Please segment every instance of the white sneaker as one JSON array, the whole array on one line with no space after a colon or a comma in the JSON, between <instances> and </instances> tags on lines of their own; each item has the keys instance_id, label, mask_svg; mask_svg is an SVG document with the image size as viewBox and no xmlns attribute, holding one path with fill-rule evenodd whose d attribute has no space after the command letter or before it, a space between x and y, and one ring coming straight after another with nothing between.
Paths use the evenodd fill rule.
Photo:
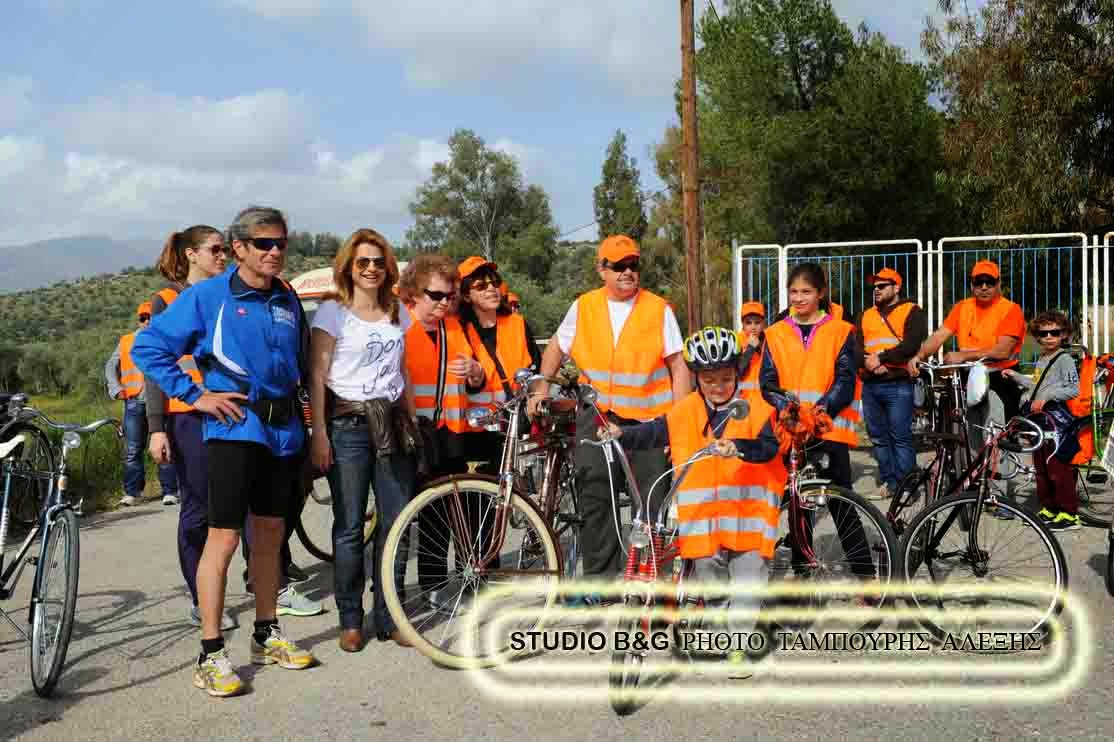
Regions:
<instances>
[{"instance_id":1,"label":"white sneaker","mask_svg":"<svg viewBox=\"0 0 1114 742\"><path fill-rule=\"evenodd\" d=\"M222 618L221 627L221 631L228 631L239 626L238 622L229 610L225 610ZM202 623L199 606L191 606L189 622L196 627L201 627Z\"/></svg>"},{"instance_id":2,"label":"white sneaker","mask_svg":"<svg viewBox=\"0 0 1114 742\"><path fill-rule=\"evenodd\" d=\"M888 485L884 484L875 491L867 495L867 499L872 500L886 500L890 499L891 495L888 488Z\"/></svg>"},{"instance_id":3,"label":"white sneaker","mask_svg":"<svg viewBox=\"0 0 1114 742\"><path fill-rule=\"evenodd\" d=\"M162 497L162 504L165 506L173 506L179 504L179 498L176 496L167 494Z\"/></svg>"},{"instance_id":4,"label":"white sneaker","mask_svg":"<svg viewBox=\"0 0 1114 742\"><path fill-rule=\"evenodd\" d=\"M124 495L120 500L118 504L120 506L134 506L139 502L139 498L129 495Z\"/></svg>"}]
</instances>

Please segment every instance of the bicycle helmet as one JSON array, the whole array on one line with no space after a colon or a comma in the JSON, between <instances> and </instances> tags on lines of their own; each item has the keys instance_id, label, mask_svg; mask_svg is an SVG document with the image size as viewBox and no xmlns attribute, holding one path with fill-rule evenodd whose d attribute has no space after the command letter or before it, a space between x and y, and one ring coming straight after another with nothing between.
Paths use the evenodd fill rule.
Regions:
<instances>
[{"instance_id":1,"label":"bicycle helmet","mask_svg":"<svg viewBox=\"0 0 1114 742\"><path fill-rule=\"evenodd\" d=\"M714 326L704 328L687 338L684 344L683 356L688 368L694 372L706 371L737 366L741 355L741 351L736 334L727 328Z\"/></svg>"}]
</instances>

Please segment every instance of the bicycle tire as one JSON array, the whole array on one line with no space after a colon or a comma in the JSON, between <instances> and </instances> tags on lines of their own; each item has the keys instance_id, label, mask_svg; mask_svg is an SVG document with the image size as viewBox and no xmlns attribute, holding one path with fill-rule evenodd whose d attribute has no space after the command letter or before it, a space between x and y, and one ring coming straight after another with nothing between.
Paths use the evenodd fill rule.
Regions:
<instances>
[{"instance_id":1,"label":"bicycle tire","mask_svg":"<svg viewBox=\"0 0 1114 742\"><path fill-rule=\"evenodd\" d=\"M613 641L608 677L609 689L608 693L610 705L617 715L626 716L634 712L638 706L635 693L638 687L644 658L637 650L618 648L619 642ZM635 634L641 618L630 614L624 614L618 618L614 636L624 634L629 637ZM628 609L630 599L623 606Z\"/></svg>"},{"instance_id":2,"label":"bicycle tire","mask_svg":"<svg viewBox=\"0 0 1114 742\"><path fill-rule=\"evenodd\" d=\"M868 545L876 573L875 583L869 593L877 595L876 609L885 605L889 588L898 578L898 572L896 568L897 540L885 515L872 503L853 491L833 485L815 484L802 488L801 495L807 497L824 494L829 502L834 498L849 504L861 518L865 517L873 528L876 541ZM791 565L792 535L785 529L779 527L779 536L775 550L775 555L770 564L770 583L775 583L780 575L784 577L793 572L797 581L812 580L814 575L829 569L826 565L806 576ZM812 625L815 619L802 619L782 620L770 619L770 625L786 631L802 631ZM865 630L877 626L881 619L876 617L855 626L851 630ZM787 516L789 505L788 492L782 502L782 517ZM814 606L823 602L814 595L805 599ZM814 531L814 549L816 539Z\"/></svg>"},{"instance_id":3,"label":"bicycle tire","mask_svg":"<svg viewBox=\"0 0 1114 742\"><path fill-rule=\"evenodd\" d=\"M9 498L9 510L13 523L23 528L29 528L36 524L50 487L50 478L54 472L54 450L46 433L35 426L22 423L17 423L4 434L7 439L22 434L30 438L30 444L26 440L12 453L12 457L23 458L30 471L43 475L39 477L13 477L13 485L19 483L18 488L14 486Z\"/></svg>"},{"instance_id":4,"label":"bicycle tire","mask_svg":"<svg viewBox=\"0 0 1114 742\"><path fill-rule=\"evenodd\" d=\"M58 514L44 536L45 542L43 552L48 562L43 567L43 578L39 586L33 611L31 631L31 671L32 681L36 694L42 697L48 697L53 693L62 671L72 632L78 585L80 553L77 517L70 508L64 508ZM48 637L47 615L49 606L48 597L52 575L52 567L57 563L61 563L65 570L60 620L56 634L52 642L54 652L48 652L44 644ZM61 545L62 555L55 556L55 551Z\"/></svg>"},{"instance_id":5,"label":"bicycle tire","mask_svg":"<svg viewBox=\"0 0 1114 742\"><path fill-rule=\"evenodd\" d=\"M307 551L319 560L332 564L335 560L331 536L327 542L322 538L314 538L304 521L306 514L306 507L314 503L313 507L328 505L328 511L331 521L332 511L332 496L321 498L314 487L307 499L295 528L298 538ZM373 492L369 497L367 510L365 514L363 537L362 544L365 549L373 542L378 523L378 516ZM312 510L310 515L321 512L320 510Z\"/></svg>"},{"instance_id":6,"label":"bicycle tire","mask_svg":"<svg viewBox=\"0 0 1114 742\"><path fill-rule=\"evenodd\" d=\"M1076 490L1079 496L1078 514L1083 524L1089 526L1099 528L1109 528L1114 517L1114 492L1107 491L1108 497L1101 499L1097 496L1099 492L1107 489L1111 484L1109 480L1101 485L1097 483L1088 483L1086 479L1088 472L1088 467L1075 467L1076 483ZM1095 467L1105 475L1107 473L1099 467Z\"/></svg>"},{"instance_id":7,"label":"bicycle tire","mask_svg":"<svg viewBox=\"0 0 1114 742\"><path fill-rule=\"evenodd\" d=\"M1108 544L1106 560L1106 566L1105 583L1109 594L1114 598L1114 532L1108 535Z\"/></svg>"},{"instance_id":8,"label":"bicycle tire","mask_svg":"<svg viewBox=\"0 0 1114 742\"><path fill-rule=\"evenodd\" d=\"M932 530L936 524L930 520L952 510L957 510L955 519L945 518L945 526L959 520L959 532L965 534L970 532L971 521L964 522L974 511L978 503L978 493L964 492L943 498L921 512L908 528L899 547L901 574L910 590L906 601L918 605L914 582L924 563L923 554L924 544L918 545L918 538L936 537ZM1017 523L1031 529L1039 535L1040 541L1048 551L1059 595L1067 592L1068 574L1065 557L1056 535L1034 514L1027 509L1008 500L1000 499L997 506L1009 511L1015 519L1003 522L1010 524ZM1037 625L1028 630L1034 632L1046 630L1048 620L1062 611L1063 599L1055 598ZM949 632L921 614L916 620L938 640L943 640ZM980 516L979 522L998 520L985 513ZM981 543L986 544L991 542L982 538ZM1003 541L1000 536L993 544Z\"/></svg>"},{"instance_id":9,"label":"bicycle tire","mask_svg":"<svg viewBox=\"0 0 1114 742\"><path fill-rule=\"evenodd\" d=\"M380 570L384 599L389 612L400 634L422 654L438 665L456 669L471 669L494 666L529 652L529 647L502 649L491 653L473 654L459 654L437 645L423 634L403 604L405 597L405 575L401 586L397 584L394 567L400 557L409 569L409 546L416 541L418 551L423 546L420 532L417 539L410 538L411 526L419 526L419 516L422 510L437 507L437 501L451 495L456 487L463 494L476 494L490 499L489 506L498 498L499 484L495 478L482 478L475 475L458 475L433 482L405 506L386 537ZM515 491L510 498L511 513L507 514L509 528L503 543L519 543L518 560L533 554L542 560L541 571L545 578L544 605L533 613L538 618L531 630L539 630L544 624L545 614L557 601L557 584L561 577L561 558L558 545L550 527L545 521L534 502ZM510 522L518 517L532 528L534 541L512 536ZM461 592L450 616L450 621L454 618L460 605ZM424 597L410 606L425 605ZM434 629L438 627L422 620L422 625ZM440 609L434 608L434 614L441 613ZM454 540L452 548L457 548Z\"/></svg>"}]
</instances>

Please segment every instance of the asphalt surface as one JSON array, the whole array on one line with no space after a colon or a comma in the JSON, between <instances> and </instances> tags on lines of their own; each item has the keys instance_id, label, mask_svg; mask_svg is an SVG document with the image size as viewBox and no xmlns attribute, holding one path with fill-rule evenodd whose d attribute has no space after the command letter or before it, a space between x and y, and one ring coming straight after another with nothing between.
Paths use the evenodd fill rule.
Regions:
<instances>
[{"instance_id":1,"label":"asphalt surface","mask_svg":"<svg viewBox=\"0 0 1114 742\"><path fill-rule=\"evenodd\" d=\"M10 626L0 620L0 739L41 740L199 739L290 740L402 739L581 740L623 735L632 739L941 740L1108 737L1114 726L1114 695L1106 668L1114 646L1114 632L1106 618L1113 603L1104 586L1106 531L1090 529L1059 535L1069 562L1071 590L1086 613L1086 627L1069 616L1068 663L1040 678L1037 670L1018 669L1014 679L981 677L979 669L1047 658L1051 650L1029 657L953 653L944 660L961 663L964 673L947 681L930 674L925 658L882 652L828 652L812 656L827 674L818 679L792 673L794 658L775 653L770 669L747 681L716 677L665 677L656 682L662 693L629 717L617 718L607 701L607 654L578 654L576 659L599 663L599 671L561 687L581 689L575 699L545 688L547 666L542 659L524 660L512 675L488 674L484 678L504 681L498 694L470 673L437 668L416 652L373 640L360 655L339 651L331 567L310 557L295 540L295 561L311 575L303 591L323 601L328 612L312 618L282 618L284 629L316 654L321 664L300 672L250 665L248 647L253 602L243 590L238 556L229 579L229 605L244 626L227 634L228 646L250 689L239 698L213 699L191 686L191 667L198 651L199 630L187 623L188 598L179 573L175 543L177 509L155 503L81 520L81 571L77 618L65 670L54 699L39 699L31 689L27 647ZM855 663L859 661L897 660L901 676L865 677ZM30 580L26 574L15 599L2 606L23 622Z\"/></svg>"}]
</instances>

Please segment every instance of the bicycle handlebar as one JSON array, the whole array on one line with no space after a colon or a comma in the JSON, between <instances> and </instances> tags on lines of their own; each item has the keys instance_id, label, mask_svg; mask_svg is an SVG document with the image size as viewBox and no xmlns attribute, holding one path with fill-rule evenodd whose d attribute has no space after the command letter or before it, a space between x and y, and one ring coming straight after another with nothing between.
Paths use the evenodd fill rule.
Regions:
<instances>
[{"instance_id":1,"label":"bicycle handlebar","mask_svg":"<svg viewBox=\"0 0 1114 742\"><path fill-rule=\"evenodd\" d=\"M998 442L998 447L1009 452L1018 454L1033 453L1040 449L1045 440L1045 432L1036 423L1029 419L1024 417L1019 416L1012 419L1000 435ZM1031 428L1036 433L1037 441L1035 445L1027 447L1009 440L1005 437L1010 433L1010 427L1016 423L1021 423Z\"/></svg>"},{"instance_id":2,"label":"bicycle handlebar","mask_svg":"<svg viewBox=\"0 0 1114 742\"><path fill-rule=\"evenodd\" d=\"M121 424L113 418L104 418L85 425L81 425L73 423L59 423L51 419L40 411L32 407L22 407L19 412L19 417L26 420L40 418L48 427L65 432L73 432L82 435L92 434L102 427L110 424L114 427L118 437L123 438L124 434Z\"/></svg>"}]
</instances>

